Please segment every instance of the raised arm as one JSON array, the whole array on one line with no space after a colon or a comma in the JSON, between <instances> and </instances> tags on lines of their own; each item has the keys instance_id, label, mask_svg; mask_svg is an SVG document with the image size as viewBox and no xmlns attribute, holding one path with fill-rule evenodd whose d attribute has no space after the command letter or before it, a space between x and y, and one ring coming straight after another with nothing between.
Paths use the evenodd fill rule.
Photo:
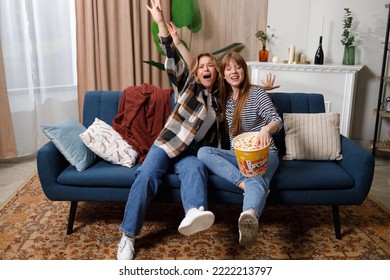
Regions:
<instances>
[{"instance_id":1,"label":"raised arm","mask_svg":"<svg viewBox=\"0 0 390 280\"><path fill-rule=\"evenodd\" d=\"M183 45L178 35L178 32L176 28L173 23L174 22L169 22L171 23L167 24L167 28L169 32L173 39L173 41L176 47L180 53L182 57L186 63L188 67L191 67L192 64L195 59L193 56L184 44Z\"/></svg>"},{"instance_id":2,"label":"raised arm","mask_svg":"<svg viewBox=\"0 0 390 280\"><path fill-rule=\"evenodd\" d=\"M158 24L159 30L159 37L166 37L170 34L176 47L180 53L186 63L188 67L191 67L193 60L194 62L194 58L188 50L185 45L181 43L178 33L176 28L172 22L166 23L161 7L160 0L151 0L149 5L145 5L151 14L154 21Z\"/></svg>"},{"instance_id":3,"label":"raised arm","mask_svg":"<svg viewBox=\"0 0 390 280\"><path fill-rule=\"evenodd\" d=\"M170 34L169 33L165 19L161 7L160 0L152 0L150 1L151 5L152 6L146 5L146 7L149 11L151 14L154 21L158 24L159 30L159 36L162 37L166 37Z\"/></svg>"},{"instance_id":4,"label":"raised arm","mask_svg":"<svg viewBox=\"0 0 390 280\"><path fill-rule=\"evenodd\" d=\"M150 0L151 5L145 5L151 14L153 19L158 25L159 29L159 33L160 45L162 49L166 56L165 64L164 65L168 75L171 84L176 94L181 93L182 89L189 74L189 70L184 63L192 63L191 57L190 59L188 55L189 54L181 55L180 48L185 54L185 46L181 44L180 40L177 34L177 32L173 25L166 23L163 13L161 9L160 0ZM174 36L170 35L170 29Z\"/></svg>"}]
</instances>

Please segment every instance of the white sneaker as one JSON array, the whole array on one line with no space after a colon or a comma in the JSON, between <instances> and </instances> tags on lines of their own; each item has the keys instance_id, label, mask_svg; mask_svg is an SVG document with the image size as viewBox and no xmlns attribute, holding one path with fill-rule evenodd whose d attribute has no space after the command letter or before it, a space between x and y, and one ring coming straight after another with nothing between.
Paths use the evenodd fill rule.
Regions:
<instances>
[{"instance_id":1,"label":"white sneaker","mask_svg":"<svg viewBox=\"0 0 390 280\"><path fill-rule=\"evenodd\" d=\"M135 239L127 236L124 233L118 245L117 258L117 260L132 260L134 257L135 250L134 249Z\"/></svg>"},{"instance_id":2,"label":"white sneaker","mask_svg":"<svg viewBox=\"0 0 390 280\"><path fill-rule=\"evenodd\" d=\"M258 231L258 220L255 214L254 215L251 211L247 210L247 211L242 212L240 216L238 221L239 233L239 244L242 245L250 245L255 241Z\"/></svg>"},{"instance_id":3,"label":"white sneaker","mask_svg":"<svg viewBox=\"0 0 390 280\"><path fill-rule=\"evenodd\" d=\"M198 209L196 208L191 208L187 213L185 217L182 221L178 228L178 231L182 234L187 236L192 235L198 232L205 230L209 228L213 225L215 218L214 214L210 211L204 211L204 207L203 206Z\"/></svg>"}]
</instances>

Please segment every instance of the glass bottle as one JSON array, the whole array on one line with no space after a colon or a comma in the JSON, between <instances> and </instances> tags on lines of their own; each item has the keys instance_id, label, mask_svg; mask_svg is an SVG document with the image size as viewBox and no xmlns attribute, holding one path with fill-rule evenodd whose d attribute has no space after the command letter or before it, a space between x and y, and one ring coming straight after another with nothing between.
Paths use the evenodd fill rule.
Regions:
<instances>
[{"instance_id":1,"label":"glass bottle","mask_svg":"<svg viewBox=\"0 0 390 280\"><path fill-rule=\"evenodd\" d=\"M319 39L319 44L317 50L315 54L314 60L314 64L320 64L322 65L324 61L324 55L322 45L322 36L320 36Z\"/></svg>"},{"instance_id":2,"label":"glass bottle","mask_svg":"<svg viewBox=\"0 0 390 280\"><path fill-rule=\"evenodd\" d=\"M265 45L264 44L262 48L259 52L259 61L262 62L268 62L269 51L267 50Z\"/></svg>"}]
</instances>

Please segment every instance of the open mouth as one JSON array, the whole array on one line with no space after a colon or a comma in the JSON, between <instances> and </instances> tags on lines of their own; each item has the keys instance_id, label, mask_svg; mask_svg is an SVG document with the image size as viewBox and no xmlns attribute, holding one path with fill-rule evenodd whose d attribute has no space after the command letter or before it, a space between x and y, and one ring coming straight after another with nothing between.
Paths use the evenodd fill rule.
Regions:
<instances>
[{"instance_id":1,"label":"open mouth","mask_svg":"<svg viewBox=\"0 0 390 280\"><path fill-rule=\"evenodd\" d=\"M238 81L240 77L237 75L233 75L229 77L231 78L230 79L234 81Z\"/></svg>"},{"instance_id":2,"label":"open mouth","mask_svg":"<svg viewBox=\"0 0 390 280\"><path fill-rule=\"evenodd\" d=\"M212 75L210 74L204 74L203 77L203 79L207 80L211 79Z\"/></svg>"}]
</instances>

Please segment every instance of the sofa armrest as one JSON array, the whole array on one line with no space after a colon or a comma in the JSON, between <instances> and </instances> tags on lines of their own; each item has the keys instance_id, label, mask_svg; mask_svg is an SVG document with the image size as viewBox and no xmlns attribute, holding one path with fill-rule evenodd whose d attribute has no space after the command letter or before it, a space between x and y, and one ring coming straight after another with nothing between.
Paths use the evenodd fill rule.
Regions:
<instances>
[{"instance_id":1,"label":"sofa armrest","mask_svg":"<svg viewBox=\"0 0 390 280\"><path fill-rule=\"evenodd\" d=\"M47 195L51 191L47 191L57 183L57 178L62 171L70 164L66 159L56 147L52 142L49 142L43 146L38 150L37 157L37 167L38 173L42 188L45 194ZM49 200L51 198L48 196Z\"/></svg>"},{"instance_id":2,"label":"sofa armrest","mask_svg":"<svg viewBox=\"0 0 390 280\"><path fill-rule=\"evenodd\" d=\"M362 203L367 196L370 189L373 178L375 166L375 162L374 157L368 150L366 150L351 140L341 135L341 143L343 159L338 162L338 163L353 179L355 183L354 190L354 201L358 204Z\"/></svg>"}]
</instances>

